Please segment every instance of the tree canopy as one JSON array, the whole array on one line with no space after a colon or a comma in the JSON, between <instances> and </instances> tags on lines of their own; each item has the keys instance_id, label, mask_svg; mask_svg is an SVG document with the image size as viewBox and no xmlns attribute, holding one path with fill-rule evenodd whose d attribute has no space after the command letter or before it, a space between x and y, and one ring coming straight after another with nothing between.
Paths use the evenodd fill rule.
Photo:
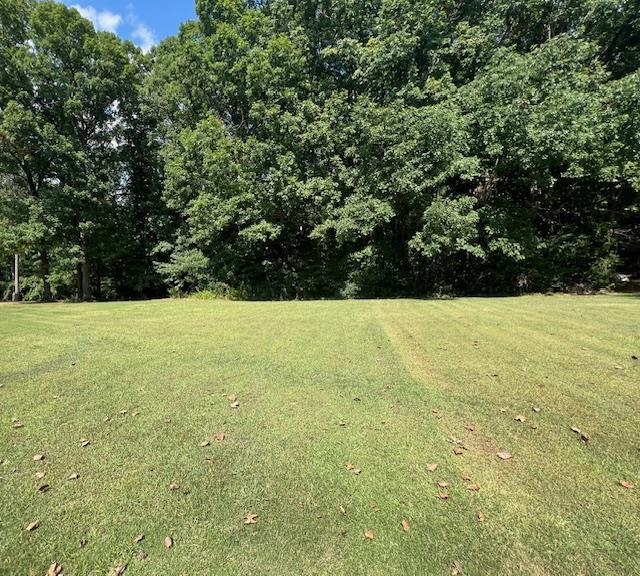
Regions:
<instances>
[{"instance_id":1,"label":"tree canopy","mask_svg":"<svg viewBox=\"0 0 640 576\"><path fill-rule=\"evenodd\" d=\"M114 35L97 31L74 10L50 1L0 0L0 259L0 295L10 297L11 254L23 255L26 297L130 298L208 290L252 298L368 297L405 295L509 293L575 285L608 286L620 274L640 273L640 3L636 0L196 0L197 18L146 55Z\"/></svg>"}]
</instances>

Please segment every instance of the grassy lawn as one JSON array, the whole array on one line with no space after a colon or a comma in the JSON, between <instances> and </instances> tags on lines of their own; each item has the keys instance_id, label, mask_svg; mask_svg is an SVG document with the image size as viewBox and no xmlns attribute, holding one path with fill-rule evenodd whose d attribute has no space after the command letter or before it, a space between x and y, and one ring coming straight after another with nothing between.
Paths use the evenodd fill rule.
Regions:
<instances>
[{"instance_id":1,"label":"grassy lawn","mask_svg":"<svg viewBox=\"0 0 640 576\"><path fill-rule=\"evenodd\" d=\"M127 575L297 574L444 575L628 575L640 573L640 362L631 358L640 355L640 296L556 297L533 296L514 299L464 299L448 301L382 301L235 303L188 300L113 304L0 306L0 575L44 575L52 562L60 562L66 576L105 575L115 566L127 564ZM255 525L243 523L248 513L256 514ZM497 452L510 452L512 459L499 460ZM36 520L40 527L28 532L25 527Z\"/></svg>"}]
</instances>

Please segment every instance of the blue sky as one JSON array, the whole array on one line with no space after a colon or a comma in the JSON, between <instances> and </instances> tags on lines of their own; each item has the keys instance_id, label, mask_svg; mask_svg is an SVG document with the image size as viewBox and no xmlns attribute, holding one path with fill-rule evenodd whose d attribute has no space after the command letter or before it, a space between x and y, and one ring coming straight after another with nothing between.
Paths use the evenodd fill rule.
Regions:
<instances>
[{"instance_id":1,"label":"blue sky","mask_svg":"<svg viewBox=\"0 0 640 576\"><path fill-rule=\"evenodd\" d=\"M194 0L64 0L65 4L78 9L83 16L93 21L97 29L115 32L123 38L129 39L146 51L163 39L178 32L179 25L186 20L195 18Z\"/></svg>"}]
</instances>

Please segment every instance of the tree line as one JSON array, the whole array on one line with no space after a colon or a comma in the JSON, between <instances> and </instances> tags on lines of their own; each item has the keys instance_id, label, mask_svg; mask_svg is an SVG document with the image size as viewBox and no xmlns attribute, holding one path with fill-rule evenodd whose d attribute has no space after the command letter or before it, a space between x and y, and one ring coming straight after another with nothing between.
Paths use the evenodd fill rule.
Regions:
<instances>
[{"instance_id":1,"label":"tree line","mask_svg":"<svg viewBox=\"0 0 640 576\"><path fill-rule=\"evenodd\" d=\"M584 285L599 287L613 284L621 273L636 275L640 270L640 0L196 0L197 17L147 54L111 33L99 32L75 10L51 1L0 0L0 298L11 299L14 267L21 271L20 296L27 299L122 299L204 292L239 298L379 297L443 294L504 294Z\"/></svg>"}]
</instances>

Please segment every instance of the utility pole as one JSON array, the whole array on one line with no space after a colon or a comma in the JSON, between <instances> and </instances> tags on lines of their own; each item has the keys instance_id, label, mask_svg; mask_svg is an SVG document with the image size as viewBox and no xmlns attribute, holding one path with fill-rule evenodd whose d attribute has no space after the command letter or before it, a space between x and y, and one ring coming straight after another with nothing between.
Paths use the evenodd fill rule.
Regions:
<instances>
[{"instance_id":1,"label":"utility pole","mask_svg":"<svg viewBox=\"0 0 640 576\"><path fill-rule=\"evenodd\" d=\"M16 253L14 256L14 289L12 297L13 302L18 302L21 300L20 287L20 279L19 262L20 264L19 254Z\"/></svg>"}]
</instances>

